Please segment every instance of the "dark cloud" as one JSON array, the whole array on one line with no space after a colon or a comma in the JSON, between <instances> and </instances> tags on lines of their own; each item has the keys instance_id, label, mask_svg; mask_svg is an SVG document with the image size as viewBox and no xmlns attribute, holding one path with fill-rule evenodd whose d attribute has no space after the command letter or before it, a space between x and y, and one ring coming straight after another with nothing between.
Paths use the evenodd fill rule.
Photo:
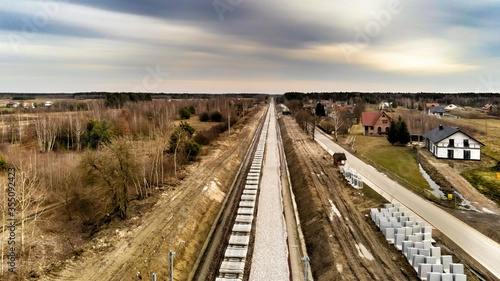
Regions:
<instances>
[{"instance_id":1,"label":"dark cloud","mask_svg":"<svg viewBox=\"0 0 500 281\"><path fill-rule=\"evenodd\" d=\"M169 19L173 19L193 21L217 20L217 14L215 13L212 1L202 0L72 0L71 3L81 5L88 6L109 11L126 13L160 18Z\"/></svg>"},{"instance_id":2,"label":"dark cloud","mask_svg":"<svg viewBox=\"0 0 500 281\"><path fill-rule=\"evenodd\" d=\"M58 21L54 18L47 17L43 18L37 18L30 14L26 14L14 12L0 11L0 30L11 32L30 38L34 34L45 34L89 38L104 38L108 36L104 32L94 29L75 25L68 23Z\"/></svg>"},{"instance_id":3,"label":"dark cloud","mask_svg":"<svg viewBox=\"0 0 500 281\"><path fill-rule=\"evenodd\" d=\"M237 6L222 6L227 5L227 0L214 1L210 0L182 0L174 1L152 0L139 1L131 0L113 0L109 1L91 0L78 0L71 3L89 6L110 11L121 12L164 19L173 22L177 21L181 24L195 26L203 29L210 33L228 35L254 42L275 46L292 48L312 43L345 42L352 40L352 32L338 28L333 17L329 22L317 22L303 14L287 14L284 10L269 5L265 2L239 1ZM229 7L226 10L220 7Z\"/></svg>"}]
</instances>

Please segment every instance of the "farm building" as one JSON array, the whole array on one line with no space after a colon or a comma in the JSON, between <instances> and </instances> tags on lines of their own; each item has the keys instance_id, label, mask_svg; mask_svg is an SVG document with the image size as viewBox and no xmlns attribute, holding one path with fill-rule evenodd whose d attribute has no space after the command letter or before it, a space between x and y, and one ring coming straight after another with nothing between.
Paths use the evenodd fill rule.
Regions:
<instances>
[{"instance_id":1,"label":"farm building","mask_svg":"<svg viewBox=\"0 0 500 281\"><path fill-rule=\"evenodd\" d=\"M449 159L476 160L480 160L480 149L483 144L477 140L463 132L459 129L455 127L445 126L441 125L423 135L425 142L425 147L434 155L438 158Z\"/></svg>"}]
</instances>

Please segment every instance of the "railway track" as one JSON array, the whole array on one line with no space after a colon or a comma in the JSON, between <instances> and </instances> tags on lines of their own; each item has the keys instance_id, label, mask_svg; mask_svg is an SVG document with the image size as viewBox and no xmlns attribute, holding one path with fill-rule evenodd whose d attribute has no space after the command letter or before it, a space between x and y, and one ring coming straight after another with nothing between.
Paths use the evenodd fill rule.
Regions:
<instances>
[{"instance_id":1,"label":"railway track","mask_svg":"<svg viewBox=\"0 0 500 281\"><path fill-rule=\"evenodd\" d=\"M283 215L283 206L279 207L283 196L275 196L281 193L279 179L281 175L279 156L276 152L278 162L274 162L274 151L277 147L276 140L270 135L271 143L267 144L268 134L276 134L277 125L274 121L273 102L269 108L256 136L253 143L254 148L249 151L250 155L247 160L247 166L243 168L239 178L232 193L227 197L227 201L218 221L212 237L202 258L205 262L201 264L194 280L209 280L224 281L247 280L263 280L253 275L267 275L270 270L276 278L277 268L268 268L276 262L268 262L264 261L272 258L262 248L272 248L277 245L280 250L273 250L274 260L278 260L276 255L280 255L279 272L289 276L290 263L300 264L300 262L286 260L290 257L286 246L287 234L286 225ZM269 219L273 220L274 231L269 232ZM279 238L275 237L277 233L284 235ZM291 229L298 226L290 224ZM298 242L292 245L299 245L302 243ZM296 257L295 249L292 257ZM271 211L268 206L273 206ZM275 164L269 166L270 162ZM269 204L271 199L273 203Z\"/></svg>"},{"instance_id":2,"label":"railway track","mask_svg":"<svg viewBox=\"0 0 500 281\"><path fill-rule=\"evenodd\" d=\"M247 174L244 188L238 204L237 214L231 229L231 233L224 253L224 257L219 267L217 281L243 280L246 274L245 268L248 268L247 259L254 224L253 224L256 208L257 197L259 193L259 186L267 134L267 128L270 124L267 116L264 124L250 168Z\"/></svg>"},{"instance_id":3,"label":"railway track","mask_svg":"<svg viewBox=\"0 0 500 281\"><path fill-rule=\"evenodd\" d=\"M260 176L259 164L253 162L255 155L262 155L258 156L262 162L263 151L258 148L267 116L268 110L260 121L255 134L250 144L239 171L225 200L216 221L201 253L190 277L190 279L199 281L214 280L218 278L221 265L225 258L226 248L230 245L228 256L232 255L237 256L225 261L231 261L244 262L244 272L249 270L249 264L248 262L251 258L253 243L253 226L248 233L248 225L253 225L253 215L247 214L251 210L238 210L241 208L252 209L256 210L258 201L256 196L258 193L258 189L252 189L257 178L257 172ZM238 275L245 280L248 278L248 271L247 274L233 274L227 273L222 275L233 276ZM237 238L236 236L244 237L248 235L248 245L240 245L245 238ZM230 241L231 233L235 230L244 230L235 232L235 237ZM250 176L248 184L253 186L245 190L248 175ZM244 194L244 202L240 208L240 200ZM244 213L238 215L238 211ZM240 244L229 244L231 242ZM235 228L232 226L239 224Z\"/></svg>"}]
</instances>

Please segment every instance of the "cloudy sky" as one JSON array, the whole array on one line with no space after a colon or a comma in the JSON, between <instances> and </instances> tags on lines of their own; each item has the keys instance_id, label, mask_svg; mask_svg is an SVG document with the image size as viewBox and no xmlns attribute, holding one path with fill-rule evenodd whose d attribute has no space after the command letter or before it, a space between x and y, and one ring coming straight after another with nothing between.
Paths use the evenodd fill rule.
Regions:
<instances>
[{"instance_id":1,"label":"cloudy sky","mask_svg":"<svg viewBox=\"0 0 500 281\"><path fill-rule=\"evenodd\" d=\"M272 0L60 0L0 0L0 92L67 92L100 91L187 92L207 92L211 93L238 92L282 93L288 91L391 91L414 92L428 91L451 92L500 92L500 0L480 1L458 0Z\"/></svg>"}]
</instances>

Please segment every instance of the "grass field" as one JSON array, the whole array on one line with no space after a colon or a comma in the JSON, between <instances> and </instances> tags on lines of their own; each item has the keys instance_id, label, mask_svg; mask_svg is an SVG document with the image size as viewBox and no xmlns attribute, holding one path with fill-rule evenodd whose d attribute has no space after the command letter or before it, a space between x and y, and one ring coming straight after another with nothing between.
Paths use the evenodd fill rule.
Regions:
<instances>
[{"instance_id":1,"label":"grass field","mask_svg":"<svg viewBox=\"0 0 500 281\"><path fill-rule=\"evenodd\" d=\"M385 172L389 175L395 177L405 185L420 193L424 192L424 190L431 190L431 188L420 172L416 159L416 153L409 147L394 146L389 143L385 137L358 136L356 138L356 142L355 149L357 150L357 154L369 162L378 169Z\"/></svg>"}]
</instances>

